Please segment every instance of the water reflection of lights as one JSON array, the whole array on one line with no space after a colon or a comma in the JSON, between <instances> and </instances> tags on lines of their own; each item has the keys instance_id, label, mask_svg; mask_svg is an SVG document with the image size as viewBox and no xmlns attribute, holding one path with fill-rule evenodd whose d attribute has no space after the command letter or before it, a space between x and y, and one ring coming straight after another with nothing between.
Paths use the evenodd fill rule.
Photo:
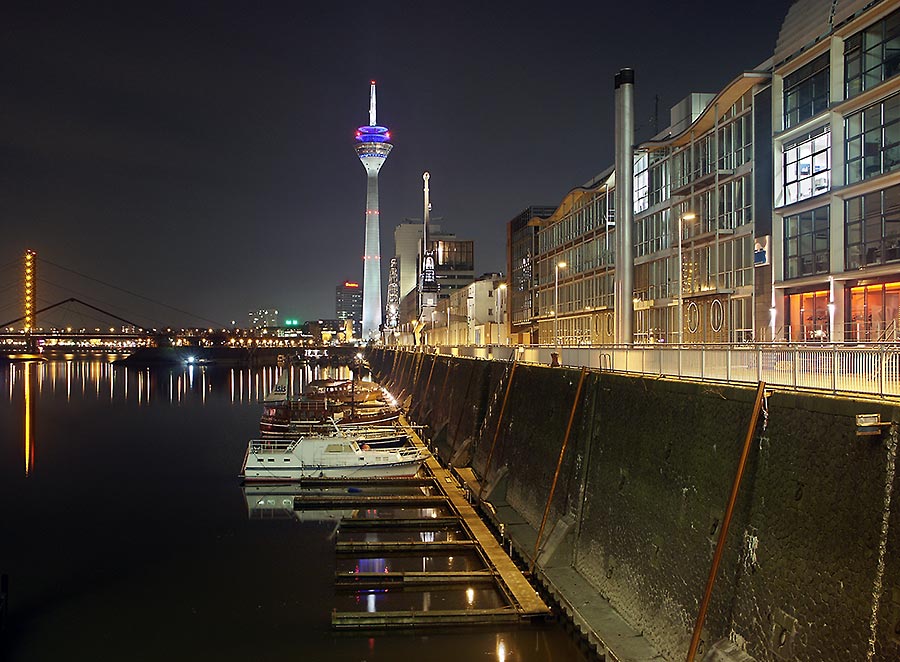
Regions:
<instances>
[{"instance_id":1,"label":"water reflection of lights","mask_svg":"<svg viewBox=\"0 0 900 662\"><path fill-rule=\"evenodd\" d=\"M33 468L34 458L34 445L32 437L32 410L33 404L31 392L31 371L32 363L27 361L23 365L24 377L24 450L25 475L28 476Z\"/></svg>"},{"instance_id":2,"label":"water reflection of lights","mask_svg":"<svg viewBox=\"0 0 900 662\"><path fill-rule=\"evenodd\" d=\"M473 588L470 587L466 589L466 598L468 606L471 607L474 605L474 599L475 593Z\"/></svg>"},{"instance_id":3,"label":"water reflection of lights","mask_svg":"<svg viewBox=\"0 0 900 662\"><path fill-rule=\"evenodd\" d=\"M507 655L506 647L505 643L503 639L498 637L496 649L497 657L498 662L505 662Z\"/></svg>"},{"instance_id":4,"label":"water reflection of lights","mask_svg":"<svg viewBox=\"0 0 900 662\"><path fill-rule=\"evenodd\" d=\"M245 368L235 368L220 372L213 368L198 365L186 366L181 369L146 367L136 368L114 364L112 357L90 357L67 353L59 359L31 366L30 397L34 400L43 395L45 388L68 403L80 397L106 402L121 400L136 402L137 406L146 406L159 397L174 405L182 405L196 397L204 403L217 392L234 403L252 403L261 401L271 390L284 370L289 370L292 383L298 385L291 392L301 393L305 384L315 379L339 376L340 370L324 367L297 366ZM9 371L6 385L10 401L14 401L19 383L23 376L22 363Z\"/></svg>"}]
</instances>

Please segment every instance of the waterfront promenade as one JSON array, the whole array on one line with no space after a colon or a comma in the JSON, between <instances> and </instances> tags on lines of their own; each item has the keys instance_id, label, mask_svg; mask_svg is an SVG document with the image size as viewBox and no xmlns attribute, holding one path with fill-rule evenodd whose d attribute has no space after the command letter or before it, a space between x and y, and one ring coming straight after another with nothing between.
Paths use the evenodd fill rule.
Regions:
<instances>
[{"instance_id":1,"label":"waterfront promenade","mask_svg":"<svg viewBox=\"0 0 900 662\"><path fill-rule=\"evenodd\" d=\"M773 387L786 387L849 394L862 394L893 398L900 397L900 345L882 343L842 345L758 343L754 344L667 345L541 346L513 346L507 345L438 347L425 349L443 355L508 361L513 359L521 363L551 365L556 353L560 367L587 367L595 370L747 385L762 381Z\"/></svg>"}]
</instances>

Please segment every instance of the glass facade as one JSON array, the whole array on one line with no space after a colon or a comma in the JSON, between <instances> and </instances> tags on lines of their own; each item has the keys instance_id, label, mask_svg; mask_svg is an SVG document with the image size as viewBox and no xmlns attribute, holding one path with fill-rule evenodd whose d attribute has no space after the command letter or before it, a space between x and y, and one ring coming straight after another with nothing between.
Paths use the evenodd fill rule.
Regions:
<instances>
[{"instance_id":1,"label":"glass facade","mask_svg":"<svg viewBox=\"0 0 900 662\"><path fill-rule=\"evenodd\" d=\"M869 341L874 342L887 340L896 342L898 338L898 326L900 326L900 282L885 283L851 288L849 296L849 314L845 332L845 339L860 342Z\"/></svg>"},{"instance_id":2,"label":"glass facade","mask_svg":"<svg viewBox=\"0 0 900 662\"><path fill-rule=\"evenodd\" d=\"M845 91L848 99L863 91L872 88L900 71L900 11L895 11L884 19L845 40L844 53Z\"/></svg>"},{"instance_id":3,"label":"glass facade","mask_svg":"<svg viewBox=\"0 0 900 662\"><path fill-rule=\"evenodd\" d=\"M894 186L883 190L845 200L845 254L846 270L852 270L877 265L900 261L900 186Z\"/></svg>"},{"instance_id":4,"label":"glass facade","mask_svg":"<svg viewBox=\"0 0 900 662\"><path fill-rule=\"evenodd\" d=\"M829 207L822 207L784 218L784 233L785 279L789 279L829 273L830 259L830 216Z\"/></svg>"},{"instance_id":5,"label":"glass facade","mask_svg":"<svg viewBox=\"0 0 900 662\"><path fill-rule=\"evenodd\" d=\"M792 127L828 108L830 87L829 76L829 55L827 51L804 66L784 77L784 128Z\"/></svg>"},{"instance_id":6,"label":"glass facade","mask_svg":"<svg viewBox=\"0 0 900 662\"><path fill-rule=\"evenodd\" d=\"M749 174L726 182L719 187L718 196L719 211L718 216L720 230L732 230L752 222L752 206L753 202L752 179Z\"/></svg>"},{"instance_id":7,"label":"glass facade","mask_svg":"<svg viewBox=\"0 0 900 662\"><path fill-rule=\"evenodd\" d=\"M878 103L846 116L845 121L846 156L846 184L852 184L868 178L896 170L900 167L900 94L896 94Z\"/></svg>"},{"instance_id":8,"label":"glass facade","mask_svg":"<svg viewBox=\"0 0 900 662\"><path fill-rule=\"evenodd\" d=\"M830 190L831 150L831 136L830 127L824 126L806 134L783 145L783 159L784 199L786 205L815 196Z\"/></svg>"},{"instance_id":9,"label":"glass facade","mask_svg":"<svg viewBox=\"0 0 900 662\"><path fill-rule=\"evenodd\" d=\"M786 334L789 339L795 341L827 341L830 323L829 314L829 292L818 290L789 296L788 326Z\"/></svg>"}]
</instances>

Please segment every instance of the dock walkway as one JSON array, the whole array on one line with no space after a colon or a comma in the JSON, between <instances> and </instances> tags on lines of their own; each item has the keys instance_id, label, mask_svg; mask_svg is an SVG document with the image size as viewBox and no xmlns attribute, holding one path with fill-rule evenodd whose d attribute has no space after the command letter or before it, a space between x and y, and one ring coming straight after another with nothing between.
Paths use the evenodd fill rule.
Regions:
<instances>
[{"instance_id":1,"label":"dock walkway","mask_svg":"<svg viewBox=\"0 0 900 662\"><path fill-rule=\"evenodd\" d=\"M426 463L428 477L398 484L430 485L435 493L430 495L305 494L294 496L294 509L341 508L399 506L416 508L442 506L448 513L432 518L341 519L341 527L358 530L387 530L425 527L427 531L437 528L462 531L469 539L427 542L419 541L337 541L334 549L338 555L356 554L385 556L393 554L430 554L476 550L486 569L461 573L446 572L353 574L336 573L335 582L338 590L381 590L392 587L408 590L444 589L492 582L504 596L506 606L486 609L358 612L332 611L332 627L341 630L363 630L513 623L549 616L551 610L506 553L466 497L467 490L454 473L444 468L430 453ZM424 448L423 442L404 416L400 421L415 447ZM374 481L365 484L382 484Z\"/></svg>"},{"instance_id":2,"label":"dock walkway","mask_svg":"<svg viewBox=\"0 0 900 662\"><path fill-rule=\"evenodd\" d=\"M443 468L434 456L429 456L426 465L430 473L434 476L436 485L447 498L452 508L458 516L464 528L479 545L491 567L496 573L522 619L550 614L550 609L538 594L504 550L466 498L465 491L450 470ZM401 416L401 423L407 430L413 443L420 448L424 447L422 440L411 426L405 416Z\"/></svg>"}]
</instances>

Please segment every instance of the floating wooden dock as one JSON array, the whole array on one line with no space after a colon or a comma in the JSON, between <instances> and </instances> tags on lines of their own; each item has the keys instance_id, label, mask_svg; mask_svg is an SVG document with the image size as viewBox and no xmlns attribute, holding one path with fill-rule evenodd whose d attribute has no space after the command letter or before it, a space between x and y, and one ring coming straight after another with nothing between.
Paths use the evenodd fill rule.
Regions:
<instances>
[{"instance_id":1,"label":"floating wooden dock","mask_svg":"<svg viewBox=\"0 0 900 662\"><path fill-rule=\"evenodd\" d=\"M551 611L507 554L467 499L464 490L455 479L450 471L442 467L434 457L430 456L426 462L429 471L435 479L436 484L447 497L452 508L459 516L465 529L470 535L472 539L477 541L492 569L496 571L502 584L513 601L513 606L522 618L550 615ZM419 446L423 446L421 439L414 431L410 430L413 443ZM406 418L401 416L401 421L406 425Z\"/></svg>"},{"instance_id":2,"label":"floating wooden dock","mask_svg":"<svg viewBox=\"0 0 900 662\"><path fill-rule=\"evenodd\" d=\"M344 508L348 509L365 507L370 508L382 506L401 506L413 508L417 508L438 506L447 504L447 498L443 496L409 495L343 495L338 495L316 494L318 495L299 495L294 497L294 508L300 510L317 508L338 509Z\"/></svg>"},{"instance_id":3,"label":"floating wooden dock","mask_svg":"<svg viewBox=\"0 0 900 662\"><path fill-rule=\"evenodd\" d=\"M335 580L336 587L343 590L376 590L380 589L405 588L420 590L440 588L454 588L460 586L470 586L496 583L496 575L488 570L464 572L385 572L335 573Z\"/></svg>"},{"instance_id":4,"label":"floating wooden dock","mask_svg":"<svg viewBox=\"0 0 900 662\"><path fill-rule=\"evenodd\" d=\"M340 524L341 529L364 530L370 530L387 529L391 530L402 529L411 529L425 531L443 530L461 528L461 519L454 516L442 516L434 518L343 518Z\"/></svg>"},{"instance_id":5,"label":"floating wooden dock","mask_svg":"<svg viewBox=\"0 0 900 662\"><path fill-rule=\"evenodd\" d=\"M336 542L336 552L340 554L362 554L378 556L386 554L393 554L404 553L412 555L417 555L425 553L450 553L477 550L477 541L469 540L453 540L451 541L438 541L428 542L418 541L404 542L358 541Z\"/></svg>"},{"instance_id":6,"label":"floating wooden dock","mask_svg":"<svg viewBox=\"0 0 900 662\"><path fill-rule=\"evenodd\" d=\"M508 624L549 615L550 610L502 548L466 498L466 491L449 471L443 468L434 457L429 456L426 465L432 483L442 496L372 497L324 497L317 501L304 496L295 498L295 507L375 507L383 505L395 505L411 507L446 506L454 515L439 518L391 519L384 524L375 524L379 520L365 519L343 520L341 525L356 529L401 527L434 530L439 523L449 528L461 528L470 539L462 541L416 542L338 542L338 553L433 553L438 550L464 549L477 551L488 568L483 571L452 573L448 572L340 574L336 576L337 587L346 590L388 589L392 586L424 589L488 583L496 585L510 604L504 608L422 611L346 612L333 611L332 626L336 629L353 629L370 630L383 629ZM402 416L401 422L407 430L414 445L423 447L423 442Z\"/></svg>"},{"instance_id":7,"label":"floating wooden dock","mask_svg":"<svg viewBox=\"0 0 900 662\"><path fill-rule=\"evenodd\" d=\"M430 627L488 625L518 623L521 619L520 614L510 606L505 608L489 609L422 611L352 612L333 612L332 617L332 626L336 629L368 630L383 629L406 629L426 626Z\"/></svg>"},{"instance_id":8,"label":"floating wooden dock","mask_svg":"<svg viewBox=\"0 0 900 662\"><path fill-rule=\"evenodd\" d=\"M360 486L370 487L379 486L396 486L419 487L433 485L434 481L433 477L389 477L349 478L320 478L316 477L304 478L299 481L300 487L331 487Z\"/></svg>"}]
</instances>

